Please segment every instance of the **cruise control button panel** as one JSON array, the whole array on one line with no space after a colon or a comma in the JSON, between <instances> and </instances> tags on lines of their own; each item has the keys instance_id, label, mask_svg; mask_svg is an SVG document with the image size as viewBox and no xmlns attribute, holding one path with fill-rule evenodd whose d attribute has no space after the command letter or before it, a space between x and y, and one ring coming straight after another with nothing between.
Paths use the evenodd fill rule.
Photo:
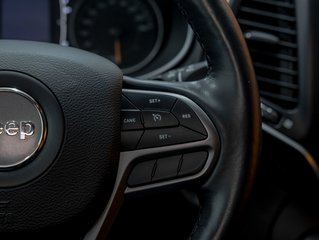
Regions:
<instances>
[{"instance_id":1,"label":"cruise control button panel","mask_svg":"<svg viewBox=\"0 0 319 240\"><path fill-rule=\"evenodd\" d=\"M180 98L176 95L165 93L158 93L145 91L123 90L121 123L122 137L122 151L129 151L134 150L160 147L180 144L199 141L206 139L208 135L206 130L202 122L192 107L190 101L188 102ZM129 137L133 139L123 139Z\"/></svg>"},{"instance_id":2,"label":"cruise control button panel","mask_svg":"<svg viewBox=\"0 0 319 240\"><path fill-rule=\"evenodd\" d=\"M168 186L180 188L188 184L200 183L200 180L209 177L211 172L214 168L220 151L220 142L217 130L211 120L200 106L187 97L172 93L140 90L128 90L124 89L123 91L121 133L122 141L121 151L119 165L120 173L127 183L126 194L163 189Z\"/></svg>"}]
</instances>

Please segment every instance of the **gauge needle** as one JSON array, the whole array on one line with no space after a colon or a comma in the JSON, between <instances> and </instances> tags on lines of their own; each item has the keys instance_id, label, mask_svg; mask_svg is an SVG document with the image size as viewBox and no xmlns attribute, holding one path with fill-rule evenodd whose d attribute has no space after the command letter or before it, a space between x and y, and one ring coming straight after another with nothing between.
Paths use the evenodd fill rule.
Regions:
<instances>
[{"instance_id":1,"label":"gauge needle","mask_svg":"<svg viewBox=\"0 0 319 240\"><path fill-rule=\"evenodd\" d=\"M119 39L115 39L114 44L114 56L115 62L118 66L119 65L122 63L122 52L121 43Z\"/></svg>"}]
</instances>

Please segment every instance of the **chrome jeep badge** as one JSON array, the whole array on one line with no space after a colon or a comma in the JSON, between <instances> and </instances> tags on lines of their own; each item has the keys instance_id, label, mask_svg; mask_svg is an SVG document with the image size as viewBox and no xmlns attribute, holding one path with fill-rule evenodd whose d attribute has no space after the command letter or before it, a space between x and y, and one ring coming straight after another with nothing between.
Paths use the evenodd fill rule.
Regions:
<instances>
[{"instance_id":1,"label":"chrome jeep badge","mask_svg":"<svg viewBox=\"0 0 319 240\"><path fill-rule=\"evenodd\" d=\"M0 88L0 168L11 168L19 165L31 159L40 149L43 145L45 140L46 134L45 121L44 116L40 107L34 99L25 93L16 89L10 88Z\"/></svg>"}]
</instances>

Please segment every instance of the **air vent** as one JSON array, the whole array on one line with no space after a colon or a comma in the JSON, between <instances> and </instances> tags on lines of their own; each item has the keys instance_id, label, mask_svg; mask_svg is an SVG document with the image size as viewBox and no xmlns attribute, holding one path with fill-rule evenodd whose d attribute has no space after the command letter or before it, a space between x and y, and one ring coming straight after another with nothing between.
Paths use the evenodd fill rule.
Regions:
<instances>
[{"instance_id":1,"label":"air vent","mask_svg":"<svg viewBox=\"0 0 319 240\"><path fill-rule=\"evenodd\" d=\"M240 24L248 43L249 48L252 56L259 85L261 97L285 109L290 109L297 108L299 90L298 83L298 51L295 6L294 0L242 0L238 15L238 20Z\"/></svg>"}]
</instances>

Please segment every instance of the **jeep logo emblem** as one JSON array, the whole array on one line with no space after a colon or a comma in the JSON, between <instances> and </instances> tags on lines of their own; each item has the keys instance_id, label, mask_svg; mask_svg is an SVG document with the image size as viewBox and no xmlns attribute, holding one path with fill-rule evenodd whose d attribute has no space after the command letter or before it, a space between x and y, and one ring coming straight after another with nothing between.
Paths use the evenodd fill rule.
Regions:
<instances>
[{"instance_id":1,"label":"jeep logo emblem","mask_svg":"<svg viewBox=\"0 0 319 240\"><path fill-rule=\"evenodd\" d=\"M32 97L25 93L16 89L8 88L0 88L0 171L4 168L10 168L19 166L32 158L40 149L44 144L46 133L45 118L39 105Z\"/></svg>"},{"instance_id":2,"label":"jeep logo emblem","mask_svg":"<svg viewBox=\"0 0 319 240\"><path fill-rule=\"evenodd\" d=\"M2 124L0 121L0 137L3 133L8 135L9 136L14 136L19 134L20 141L21 140L25 140L27 136L28 137L29 137L33 135L35 130L35 127L33 123L29 121L23 121L19 123L15 121L10 121L5 124Z\"/></svg>"}]
</instances>

